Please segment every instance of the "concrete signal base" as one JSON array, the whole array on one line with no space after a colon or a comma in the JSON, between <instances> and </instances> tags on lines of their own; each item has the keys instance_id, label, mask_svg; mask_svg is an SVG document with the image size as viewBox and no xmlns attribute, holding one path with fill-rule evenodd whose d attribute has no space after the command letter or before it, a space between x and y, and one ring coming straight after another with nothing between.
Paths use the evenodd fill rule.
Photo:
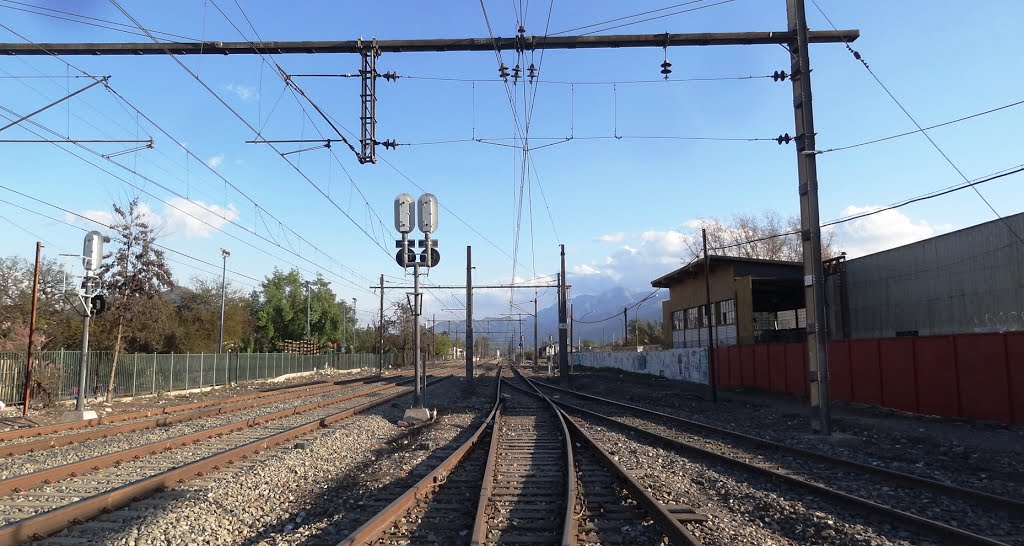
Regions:
<instances>
[{"instance_id":1,"label":"concrete signal base","mask_svg":"<svg viewBox=\"0 0 1024 546\"><path fill-rule=\"evenodd\" d=\"M96 411L90 410L76 411L74 410L65 412L61 415L60 420L62 423L97 419L98 415Z\"/></svg>"}]
</instances>

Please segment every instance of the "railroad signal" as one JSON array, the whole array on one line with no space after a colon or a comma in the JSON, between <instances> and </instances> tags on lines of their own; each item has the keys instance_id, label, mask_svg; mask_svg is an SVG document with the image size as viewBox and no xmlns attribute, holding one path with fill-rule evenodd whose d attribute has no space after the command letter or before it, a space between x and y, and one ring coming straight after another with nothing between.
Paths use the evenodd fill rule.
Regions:
<instances>
[{"instance_id":1,"label":"railroad signal","mask_svg":"<svg viewBox=\"0 0 1024 546\"><path fill-rule=\"evenodd\" d=\"M436 197L431 193L427 193L420 196L417 202L417 212L419 224L419 230L425 234L429 234L435 231L437 227L438 202Z\"/></svg>"},{"instance_id":2,"label":"railroad signal","mask_svg":"<svg viewBox=\"0 0 1024 546\"><path fill-rule=\"evenodd\" d=\"M413 208L413 199L411 195L407 193L402 193L397 196L394 201L395 221L395 228L404 236L412 231L415 220L415 212Z\"/></svg>"},{"instance_id":3,"label":"railroad signal","mask_svg":"<svg viewBox=\"0 0 1024 546\"><path fill-rule=\"evenodd\" d=\"M95 272L99 267L102 261L103 253L103 246L104 242L109 242L109 238L104 236L99 231L90 231L84 238L82 258L84 269L89 273Z\"/></svg>"}]
</instances>

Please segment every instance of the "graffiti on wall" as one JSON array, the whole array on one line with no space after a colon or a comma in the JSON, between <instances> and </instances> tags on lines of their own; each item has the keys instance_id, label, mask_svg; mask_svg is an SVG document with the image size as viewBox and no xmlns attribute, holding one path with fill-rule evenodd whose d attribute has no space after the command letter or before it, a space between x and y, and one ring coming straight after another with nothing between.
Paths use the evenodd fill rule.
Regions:
<instances>
[{"instance_id":1,"label":"graffiti on wall","mask_svg":"<svg viewBox=\"0 0 1024 546\"><path fill-rule=\"evenodd\" d=\"M986 313L981 321L978 316L974 317L975 332L1000 332L1024 330L1024 312L1013 312Z\"/></svg>"},{"instance_id":2,"label":"graffiti on wall","mask_svg":"<svg viewBox=\"0 0 1024 546\"><path fill-rule=\"evenodd\" d=\"M662 351L642 352L586 352L573 354L573 364L583 366L598 368L613 368L636 373L643 373L696 383L708 384L708 348L686 348Z\"/></svg>"}]
</instances>

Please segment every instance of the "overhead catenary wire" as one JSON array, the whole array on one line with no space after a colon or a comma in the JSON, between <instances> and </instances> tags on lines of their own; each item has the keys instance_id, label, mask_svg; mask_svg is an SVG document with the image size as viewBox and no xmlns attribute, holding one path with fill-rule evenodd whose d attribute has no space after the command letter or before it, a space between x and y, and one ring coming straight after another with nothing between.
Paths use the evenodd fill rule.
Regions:
<instances>
[{"instance_id":1,"label":"overhead catenary wire","mask_svg":"<svg viewBox=\"0 0 1024 546\"><path fill-rule=\"evenodd\" d=\"M1023 246L1024 239L995 208L987 198L977 189L976 184L971 184L968 178L949 156L935 141L895 95L888 88L871 68L859 52L853 49L849 42L844 39L844 44L853 57L859 62L873 79L913 124L921 135L925 137L931 145L968 185L964 187L970 187L991 211L1004 225ZM826 13L822 9L816 0L811 0L816 9L834 30L838 30Z\"/></svg>"},{"instance_id":2,"label":"overhead catenary wire","mask_svg":"<svg viewBox=\"0 0 1024 546\"><path fill-rule=\"evenodd\" d=\"M205 167L212 173L253 204L258 213L267 211L253 199L240 190L237 186L229 181L206 162L200 158L186 146L149 117L122 95L108 83L104 88L115 96L125 105L133 111L136 115L140 116L168 138L172 140L177 146L186 152L187 157L192 157ZM206 207L190 199L187 195L183 196L179 193L170 190L163 185L157 184L158 186L172 194L185 199L192 204L239 227L248 232L250 231L234 221L226 218L221 214ZM267 214L281 226L285 227L296 235L305 243L319 252L333 262L337 263L328 253L318 248L300 236L297 233L271 214ZM54 58L65 65L78 71L85 77L98 81L102 78L90 74L79 67L71 63L60 57L48 52ZM46 50L25 36L0 23L0 28L3 28L16 35L27 42L32 44L46 52ZM112 163L131 172L136 175L155 183L155 180L150 179L120 163L111 160ZM177 209L181 212L190 216L219 231L224 231L211 225L203 220L164 201L164 203ZM265 241L275 245L283 250L290 251L275 241L271 241L253 232L252 234ZM290 253L313 264L315 267L330 271L328 268L325 268L299 255L292 249ZM339 275L334 276L357 287L361 286L357 283L353 283ZM102 154L83 146L78 146L94 154L102 157ZM359 274L355 271L340 264L337 264L345 269L349 269L352 273L365 279L367 278ZM57 133L49 131L60 139L62 137ZM125 182L125 180L106 171L113 176ZM63 141L71 143L70 139L65 138ZM244 243L252 246L249 242ZM41 125L35 124L42 128Z\"/></svg>"}]
</instances>

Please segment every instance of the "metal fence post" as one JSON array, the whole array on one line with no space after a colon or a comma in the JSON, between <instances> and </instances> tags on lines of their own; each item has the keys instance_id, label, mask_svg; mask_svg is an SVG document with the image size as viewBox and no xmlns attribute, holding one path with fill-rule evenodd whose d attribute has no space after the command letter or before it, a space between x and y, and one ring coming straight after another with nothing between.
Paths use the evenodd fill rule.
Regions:
<instances>
[{"instance_id":1,"label":"metal fence post","mask_svg":"<svg viewBox=\"0 0 1024 546\"><path fill-rule=\"evenodd\" d=\"M213 377L212 382L212 386L216 386L217 385L216 374L216 369L220 359L218 355L214 355L214 359L212 367Z\"/></svg>"},{"instance_id":2,"label":"metal fence post","mask_svg":"<svg viewBox=\"0 0 1024 546\"><path fill-rule=\"evenodd\" d=\"M173 364L173 351L170 356L169 377L169 387L168 392L174 391L173 378L173 371L174 373Z\"/></svg>"},{"instance_id":3,"label":"metal fence post","mask_svg":"<svg viewBox=\"0 0 1024 546\"><path fill-rule=\"evenodd\" d=\"M204 384L203 374L204 376L204 360L203 355L204 354L200 353L200 363L199 382L198 386L201 392Z\"/></svg>"},{"instance_id":4,"label":"metal fence post","mask_svg":"<svg viewBox=\"0 0 1024 546\"><path fill-rule=\"evenodd\" d=\"M155 361L153 366L152 381L152 385L151 394L155 394L157 392L156 385L156 368Z\"/></svg>"},{"instance_id":5,"label":"metal fence post","mask_svg":"<svg viewBox=\"0 0 1024 546\"><path fill-rule=\"evenodd\" d=\"M137 395L137 378L138 358L135 358L134 361L133 370L132 393L133 397Z\"/></svg>"}]
</instances>

